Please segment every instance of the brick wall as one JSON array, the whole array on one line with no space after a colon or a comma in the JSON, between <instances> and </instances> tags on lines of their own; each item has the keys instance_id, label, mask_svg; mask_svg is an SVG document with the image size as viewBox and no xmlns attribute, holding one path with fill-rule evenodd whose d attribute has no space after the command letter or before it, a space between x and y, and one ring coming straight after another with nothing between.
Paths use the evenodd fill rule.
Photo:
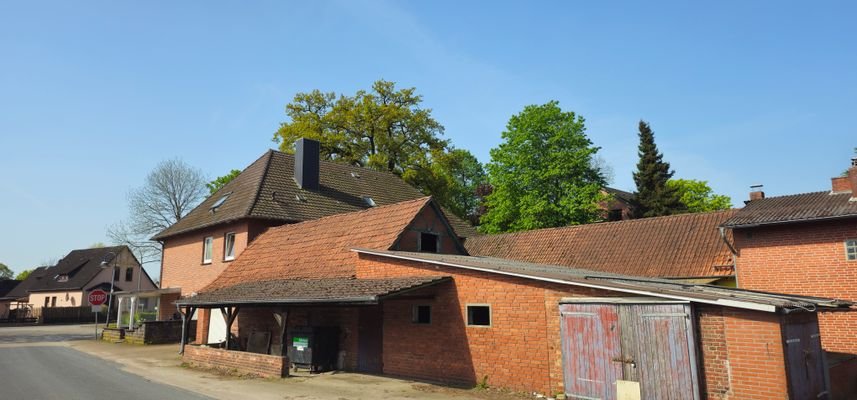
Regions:
<instances>
[{"instance_id":1,"label":"brick wall","mask_svg":"<svg viewBox=\"0 0 857 400\"><path fill-rule=\"evenodd\" d=\"M453 276L454 281L408 293L418 297L434 296L432 300L399 298L384 301L383 354L384 373L436 381L475 384L487 376L488 384L512 389L552 394L563 391L559 299L563 297L605 297L618 295L612 292L535 282L518 278L492 275L487 279L485 273L400 261L389 263L378 257L361 255L357 265L358 278L440 275ZM491 327L471 327L466 325L466 304L491 304ZM432 321L429 326L411 323L412 307L420 304L432 305Z\"/></svg>"},{"instance_id":2,"label":"brick wall","mask_svg":"<svg viewBox=\"0 0 857 400\"><path fill-rule=\"evenodd\" d=\"M857 238L857 223L854 219L824 222L793 224L737 230L734 235L735 244L740 253L737 262L738 285L743 288L811 296L831 297L846 300L857 301L857 261L847 261L845 257L845 240ZM824 348L828 350L857 354L857 313L828 313L820 313L820 326Z\"/></svg>"},{"instance_id":3,"label":"brick wall","mask_svg":"<svg viewBox=\"0 0 857 400\"><path fill-rule=\"evenodd\" d=\"M191 365L237 372L243 374L250 374L262 377L280 377L287 376L289 364L288 359L284 357L226 350L196 346L186 346L182 361Z\"/></svg>"},{"instance_id":4,"label":"brick wall","mask_svg":"<svg viewBox=\"0 0 857 400\"><path fill-rule=\"evenodd\" d=\"M248 243L249 222L240 222L234 224L218 226L207 230L203 230L189 234L169 238L165 240L163 254L163 268L161 282L161 288L177 287L182 289L182 294L186 295L198 291L210 283L228 266L231 261L224 261L224 234L234 232L236 236L235 245L236 257L242 252ZM209 236L213 237L213 246L212 263L203 265L203 246L204 238Z\"/></svg>"},{"instance_id":5,"label":"brick wall","mask_svg":"<svg viewBox=\"0 0 857 400\"><path fill-rule=\"evenodd\" d=\"M731 387L734 399L767 399L771 400L788 398L788 392L779 315L772 313L753 312L728 308L723 308L723 314L731 377Z\"/></svg>"},{"instance_id":6,"label":"brick wall","mask_svg":"<svg viewBox=\"0 0 857 400\"><path fill-rule=\"evenodd\" d=\"M695 307L698 333L699 351L703 371L701 380L702 391L707 394L707 398L713 400L729 399L732 393L730 384L728 344L726 340L725 323L722 307L704 305Z\"/></svg>"}]
</instances>

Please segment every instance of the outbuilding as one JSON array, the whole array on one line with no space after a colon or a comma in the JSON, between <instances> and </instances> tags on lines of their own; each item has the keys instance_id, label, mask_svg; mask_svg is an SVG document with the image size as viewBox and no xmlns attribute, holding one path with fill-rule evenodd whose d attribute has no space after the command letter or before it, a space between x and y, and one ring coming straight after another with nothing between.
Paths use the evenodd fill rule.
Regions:
<instances>
[{"instance_id":1,"label":"outbuilding","mask_svg":"<svg viewBox=\"0 0 857 400\"><path fill-rule=\"evenodd\" d=\"M187 323L197 309L221 310L231 332L225 344L199 343L182 349L187 363L232 368L267 376L284 376L293 365L318 370L333 368L462 384L479 383L552 395L564 392L569 398L626 398L751 399L824 398L830 395L815 311L849 311L851 303L828 299L783 295L612 274L574 268L468 255L434 200L427 198L275 228L261 235L208 287L177 302Z\"/></svg>"}]
</instances>

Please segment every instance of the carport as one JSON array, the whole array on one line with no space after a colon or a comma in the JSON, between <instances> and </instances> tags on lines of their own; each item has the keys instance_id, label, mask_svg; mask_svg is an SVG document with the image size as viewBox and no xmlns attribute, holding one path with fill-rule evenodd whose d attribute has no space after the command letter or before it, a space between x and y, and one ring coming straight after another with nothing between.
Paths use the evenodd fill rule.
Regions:
<instances>
[{"instance_id":1,"label":"carport","mask_svg":"<svg viewBox=\"0 0 857 400\"><path fill-rule=\"evenodd\" d=\"M448 276L372 279L339 278L274 280L243 283L213 290L176 301L184 322L180 352L188 363L208 366L233 368L243 372L266 376L286 376L290 367L289 350L306 351L305 346L317 354L326 351L316 346L334 345L328 342L306 343L304 337L290 336L293 332L336 328L340 334L334 334L337 347L346 352L346 368L366 372L381 372L381 333L382 317L379 305L388 299L406 297L408 292L449 281ZM219 309L227 325L227 337L222 346L201 345L188 346L187 340L190 322L197 309ZM237 332L232 326L239 320ZM340 353L338 366L343 367Z\"/></svg>"}]
</instances>

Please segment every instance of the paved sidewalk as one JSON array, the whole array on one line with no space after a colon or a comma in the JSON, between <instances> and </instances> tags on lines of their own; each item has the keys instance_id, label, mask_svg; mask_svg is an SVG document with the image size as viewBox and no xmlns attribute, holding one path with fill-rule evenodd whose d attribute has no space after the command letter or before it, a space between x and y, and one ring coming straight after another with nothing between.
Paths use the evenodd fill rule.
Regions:
<instances>
[{"instance_id":1,"label":"paved sidewalk","mask_svg":"<svg viewBox=\"0 0 857 400\"><path fill-rule=\"evenodd\" d=\"M478 391L452 388L398 379L351 373L330 373L311 375L294 376L282 379L254 379L226 376L216 373L182 367L177 345L142 345L113 344L90 340L69 342L72 348L123 364L125 370L156 382L175 386L218 399L231 400L238 398L249 398L261 400L312 400L333 399L337 400L414 399L440 400L445 399L525 399L534 397L489 390Z\"/></svg>"}]
</instances>

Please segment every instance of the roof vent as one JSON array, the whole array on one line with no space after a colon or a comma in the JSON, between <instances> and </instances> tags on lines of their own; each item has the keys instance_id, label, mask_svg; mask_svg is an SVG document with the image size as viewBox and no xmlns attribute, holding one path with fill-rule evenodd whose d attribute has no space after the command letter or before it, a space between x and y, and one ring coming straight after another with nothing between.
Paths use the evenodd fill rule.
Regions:
<instances>
[{"instance_id":1,"label":"roof vent","mask_svg":"<svg viewBox=\"0 0 857 400\"><path fill-rule=\"evenodd\" d=\"M351 176L354 178L359 178L361 177L359 173L355 172L351 171L353 172L350 172Z\"/></svg>"},{"instance_id":2,"label":"roof vent","mask_svg":"<svg viewBox=\"0 0 857 400\"><path fill-rule=\"evenodd\" d=\"M307 201L306 197L301 194L302 193L298 193L295 195L295 199L300 202L305 202Z\"/></svg>"},{"instance_id":3,"label":"roof vent","mask_svg":"<svg viewBox=\"0 0 857 400\"><path fill-rule=\"evenodd\" d=\"M375 207L376 205L375 201L369 196L362 196L364 203L370 207Z\"/></svg>"}]
</instances>

